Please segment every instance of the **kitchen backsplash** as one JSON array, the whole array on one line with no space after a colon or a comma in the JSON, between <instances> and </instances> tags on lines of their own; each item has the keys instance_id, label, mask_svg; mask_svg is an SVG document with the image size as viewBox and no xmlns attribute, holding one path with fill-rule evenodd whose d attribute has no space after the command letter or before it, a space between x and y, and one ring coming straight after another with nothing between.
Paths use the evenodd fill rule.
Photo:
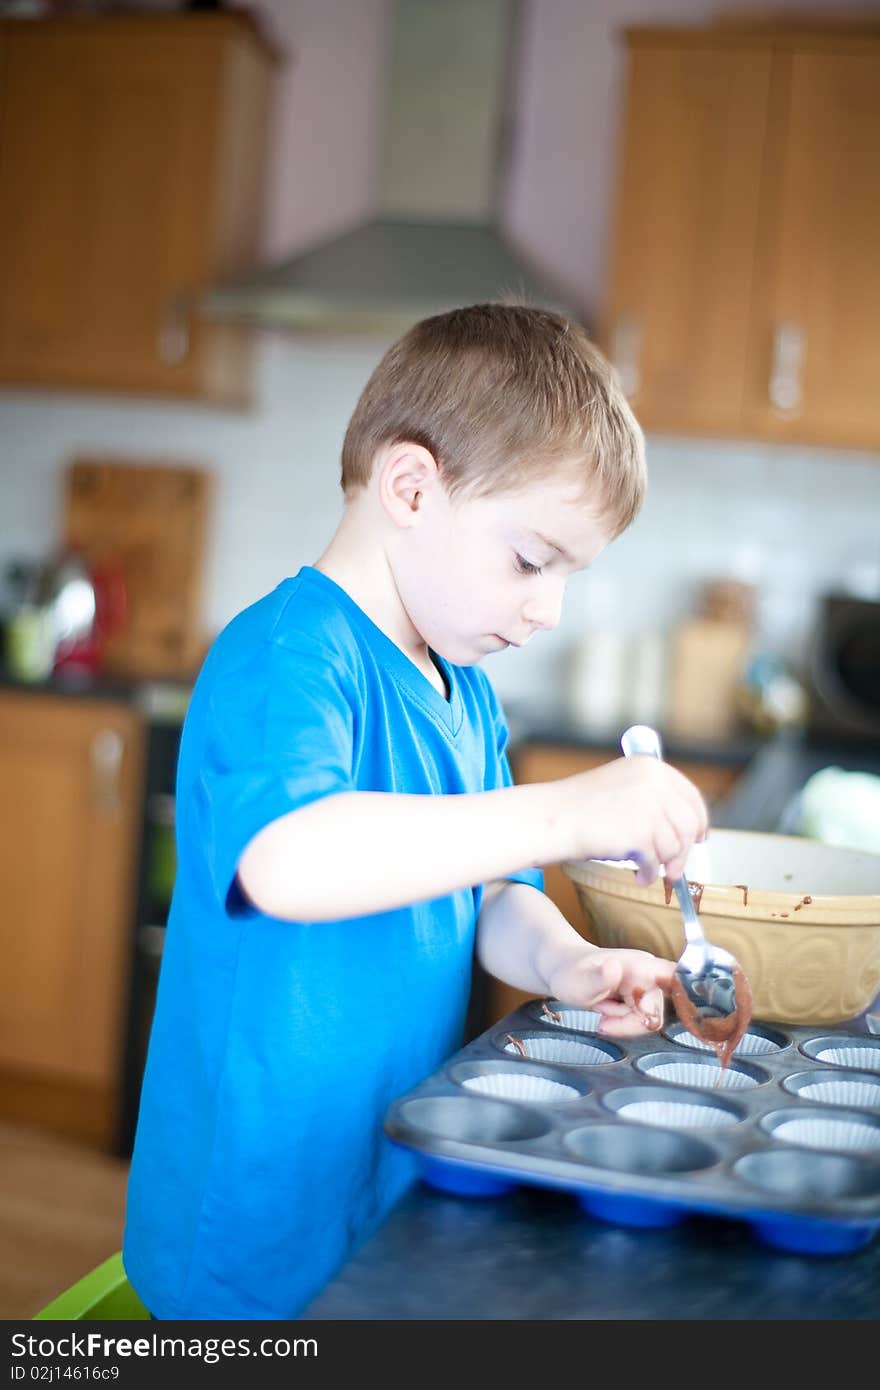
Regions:
<instances>
[{"instance_id":1,"label":"kitchen backsplash","mask_svg":"<svg viewBox=\"0 0 880 1390\"><path fill-rule=\"evenodd\" d=\"M554 634L538 634L527 649L490 658L486 666L504 700L552 709L558 706L579 640L586 630L664 633L694 611L703 582L720 578L742 579L757 586L759 627L763 643L796 664L811 626L818 594L835 587L857 588L879 598L880 455L652 437L648 441L650 488L646 506L634 525L601 556L591 572L572 578L561 626ZM341 513L338 458L348 414L385 345L378 343L305 343L267 337L260 348L259 404L251 415L110 397L14 392L0 393L0 568L15 557L43 555L59 538L63 472L72 457L109 455L206 466L216 474L214 512L207 540L204 627L211 633L285 576L318 556Z\"/></svg>"}]
</instances>

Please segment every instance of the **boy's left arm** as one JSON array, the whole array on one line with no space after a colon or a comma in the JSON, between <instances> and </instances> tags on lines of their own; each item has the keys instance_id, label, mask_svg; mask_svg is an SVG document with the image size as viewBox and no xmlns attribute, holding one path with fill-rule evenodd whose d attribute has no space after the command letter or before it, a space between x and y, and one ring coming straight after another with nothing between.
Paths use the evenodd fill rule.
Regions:
<instances>
[{"instance_id":1,"label":"boy's left arm","mask_svg":"<svg viewBox=\"0 0 880 1390\"><path fill-rule=\"evenodd\" d=\"M594 1009L603 1015L598 1031L610 1037L628 1037L659 1029L663 1024L665 995L671 985L675 964L639 950L600 948L582 939L546 894L528 884L503 879L486 884L477 926L477 957L485 971L515 988L538 995L546 995L572 1007Z\"/></svg>"}]
</instances>

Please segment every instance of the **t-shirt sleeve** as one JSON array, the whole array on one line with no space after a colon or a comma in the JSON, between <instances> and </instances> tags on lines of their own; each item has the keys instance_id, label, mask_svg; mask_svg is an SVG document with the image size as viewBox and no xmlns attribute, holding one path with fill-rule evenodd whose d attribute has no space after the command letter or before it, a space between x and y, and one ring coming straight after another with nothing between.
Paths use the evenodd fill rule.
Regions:
<instances>
[{"instance_id":1,"label":"t-shirt sleeve","mask_svg":"<svg viewBox=\"0 0 880 1390\"><path fill-rule=\"evenodd\" d=\"M509 740L509 730L502 706L488 679L484 676L487 688L493 729L493 745L487 758L487 790L497 789L514 785L507 751ZM509 881L529 884L543 891L544 879L542 871L537 868L529 867L503 876Z\"/></svg>"},{"instance_id":2,"label":"t-shirt sleeve","mask_svg":"<svg viewBox=\"0 0 880 1390\"><path fill-rule=\"evenodd\" d=\"M231 913L251 910L235 879L239 859L250 840L270 822L311 802L352 789L353 734L354 720L351 686L337 654L315 642L302 641L295 648L270 640L255 649L246 662L217 678L209 700L196 796L201 832L215 892Z\"/></svg>"}]
</instances>

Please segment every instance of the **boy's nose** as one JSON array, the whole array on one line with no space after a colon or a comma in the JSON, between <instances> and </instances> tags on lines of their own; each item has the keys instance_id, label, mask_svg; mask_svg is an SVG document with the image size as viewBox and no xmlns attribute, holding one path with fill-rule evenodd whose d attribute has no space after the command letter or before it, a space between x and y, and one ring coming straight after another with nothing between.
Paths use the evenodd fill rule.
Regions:
<instances>
[{"instance_id":1,"label":"boy's nose","mask_svg":"<svg viewBox=\"0 0 880 1390\"><path fill-rule=\"evenodd\" d=\"M535 629L553 630L559 625L564 593L564 585L548 586L530 597L523 610L523 622Z\"/></svg>"}]
</instances>

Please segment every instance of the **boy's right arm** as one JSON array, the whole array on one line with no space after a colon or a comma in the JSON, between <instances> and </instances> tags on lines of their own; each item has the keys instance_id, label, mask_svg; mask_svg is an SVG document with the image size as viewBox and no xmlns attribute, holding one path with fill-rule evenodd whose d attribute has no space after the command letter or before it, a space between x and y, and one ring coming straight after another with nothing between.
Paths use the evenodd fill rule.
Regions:
<instances>
[{"instance_id":1,"label":"boy's right arm","mask_svg":"<svg viewBox=\"0 0 880 1390\"><path fill-rule=\"evenodd\" d=\"M411 795L371 792L342 792L310 803L271 822L249 842L238 863L238 881L249 901L262 912L283 919L306 921L334 920L385 911L491 881L531 866L587 857L638 860L638 883L652 883L663 865L671 878L681 874L690 846L708 832L708 813L699 791L679 771L653 757L639 756L617 760L564 780L458 795Z\"/></svg>"}]
</instances>

